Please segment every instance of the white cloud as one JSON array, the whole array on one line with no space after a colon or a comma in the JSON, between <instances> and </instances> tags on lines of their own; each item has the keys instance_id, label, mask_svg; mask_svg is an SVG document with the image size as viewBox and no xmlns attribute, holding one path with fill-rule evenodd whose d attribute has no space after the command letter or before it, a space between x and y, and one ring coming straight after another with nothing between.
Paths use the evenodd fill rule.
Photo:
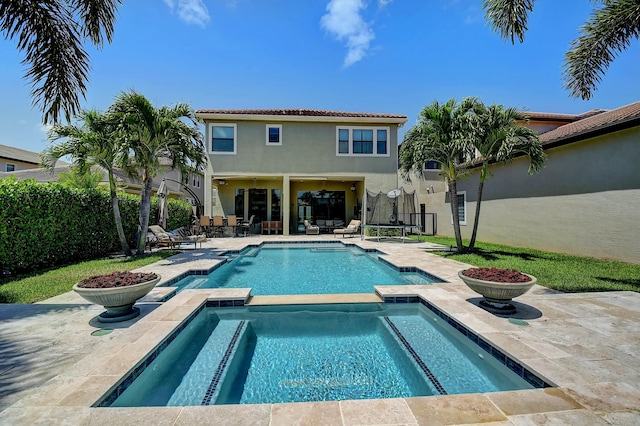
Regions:
<instances>
[{"instance_id":1,"label":"white cloud","mask_svg":"<svg viewBox=\"0 0 640 426\"><path fill-rule=\"evenodd\" d=\"M210 20L209 10L202 0L163 0L172 11L176 11L181 20L189 24L195 24L204 27Z\"/></svg>"},{"instance_id":2,"label":"white cloud","mask_svg":"<svg viewBox=\"0 0 640 426\"><path fill-rule=\"evenodd\" d=\"M46 134L47 133L53 128L53 125L49 124L39 124L37 127L40 131Z\"/></svg>"},{"instance_id":3,"label":"white cloud","mask_svg":"<svg viewBox=\"0 0 640 426\"><path fill-rule=\"evenodd\" d=\"M381 9L385 7L393 1L394 0L378 0L378 7Z\"/></svg>"},{"instance_id":4,"label":"white cloud","mask_svg":"<svg viewBox=\"0 0 640 426\"><path fill-rule=\"evenodd\" d=\"M327 12L321 19L321 27L338 40L345 42L348 50L344 62L344 66L347 67L361 60L366 54L375 35L370 23L365 22L361 14L362 11L367 7L363 0L331 0L326 8ZM378 2L387 4L390 0L379 0Z\"/></svg>"}]
</instances>

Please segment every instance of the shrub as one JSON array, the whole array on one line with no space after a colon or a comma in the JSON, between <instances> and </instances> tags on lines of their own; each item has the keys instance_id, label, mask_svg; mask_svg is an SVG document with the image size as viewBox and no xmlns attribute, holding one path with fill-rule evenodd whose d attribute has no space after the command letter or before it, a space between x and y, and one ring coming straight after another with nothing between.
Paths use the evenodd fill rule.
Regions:
<instances>
[{"instance_id":1,"label":"shrub","mask_svg":"<svg viewBox=\"0 0 640 426\"><path fill-rule=\"evenodd\" d=\"M96 258L121 249L117 234L109 192L100 189L79 189L67 187L55 182L44 184L31 180L20 181L15 178L0 179L0 271L22 272L76 261ZM119 193L119 204L124 230L130 245L134 244L138 223L140 196ZM188 203L176 200L169 200L169 229L188 225L191 209ZM158 212L158 200L154 197L149 222L153 224Z\"/></svg>"}]
</instances>

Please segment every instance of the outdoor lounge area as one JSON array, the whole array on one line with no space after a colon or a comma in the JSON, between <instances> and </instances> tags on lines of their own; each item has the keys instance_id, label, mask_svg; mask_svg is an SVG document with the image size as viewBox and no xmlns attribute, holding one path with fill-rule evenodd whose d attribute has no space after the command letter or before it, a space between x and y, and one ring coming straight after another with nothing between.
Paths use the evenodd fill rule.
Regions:
<instances>
[{"instance_id":1,"label":"outdoor lounge area","mask_svg":"<svg viewBox=\"0 0 640 426\"><path fill-rule=\"evenodd\" d=\"M3 305L0 311L0 339L11 343L4 352L0 417L0 424L64 423L69 424L242 424L271 425L296 424L484 424L635 424L639 422L640 339L637 332L640 321L640 294L631 292L604 292L565 294L537 286L517 300L519 311L513 321L487 312L477 306L478 297L459 280L456 272L469 266L424 252L428 243L403 244L354 239L354 243L364 248L381 250L386 260L396 265L412 265L429 271L449 282L424 286L378 286L375 294L345 295L252 296L246 289L214 289L186 290L162 303L171 287L158 287L138 304L142 315L107 330L95 320L103 307L90 304L71 292L31 305ZM93 408L93 404L196 309L205 301L238 300L249 306L280 304L380 302L416 296L427 300L454 321L463 324L506 354L520 361L554 386L550 388L487 393L405 398L276 404L123 408ZM220 253L264 241L335 241L333 235L304 235L293 237L255 235L251 238L211 238L195 251L191 250L140 270L159 272L164 283L187 270L207 268L220 261Z\"/></svg>"}]
</instances>

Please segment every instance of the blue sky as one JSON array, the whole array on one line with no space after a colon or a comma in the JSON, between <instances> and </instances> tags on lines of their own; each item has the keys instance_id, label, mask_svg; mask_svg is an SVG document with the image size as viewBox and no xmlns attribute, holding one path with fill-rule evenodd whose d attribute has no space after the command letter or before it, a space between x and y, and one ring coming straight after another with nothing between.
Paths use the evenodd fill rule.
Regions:
<instances>
[{"instance_id":1,"label":"blue sky","mask_svg":"<svg viewBox=\"0 0 640 426\"><path fill-rule=\"evenodd\" d=\"M195 109L256 108L304 108L403 114L410 119L400 133L415 123L419 111L430 102L477 95L487 104L496 103L532 111L579 113L595 108L611 109L640 100L640 45L637 40L613 62L590 102L572 98L562 86L562 65L565 52L595 4L589 0L537 1L524 44L512 45L502 40L485 22L480 0L419 1L393 0L126 0L119 10L113 43L100 50L90 49L92 69L84 108L106 110L119 92L135 88L158 106L187 101ZM14 41L0 40L0 143L38 152L48 146L39 108L32 107L28 82L21 77L25 71Z\"/></svg>"}]
</instances>

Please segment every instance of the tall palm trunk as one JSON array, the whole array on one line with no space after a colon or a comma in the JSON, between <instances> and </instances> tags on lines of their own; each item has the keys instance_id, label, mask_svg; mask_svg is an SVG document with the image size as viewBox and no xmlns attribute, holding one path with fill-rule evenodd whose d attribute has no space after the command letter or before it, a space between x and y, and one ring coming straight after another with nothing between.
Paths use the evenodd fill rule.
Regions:
<instances>
[{"instance_id":1,"label":"tall palm trunk","mask_svg":"<svg viewBox=\"0 0 640 426\"><path fill-rule=\"evenodd\" d=\"M143 188L141 196L141 203L140 208L137 248L137 254L140 255L144 254L146 243L146 237L149 221L151 198L152 180L145 171L143 178Z\"/></svg>"},{"instance_id":2,"label":"tall palm trunk","mask_svg":"<svg viewBox=\"0 0 640 426\"><path fill-rule=\"evenodd\" d=\"M116 191L116 187L113 174L110 170L109 175L110 194L112 203L112 207L114 215L114 219L116 226L119 239L122 249L126 256L131 256L132 254L131 250L128 244L123 228L122 221L119 208L118 199Z\"/></svg>"},{"instance_id":3,"label":"tall palm trunk","mask_svg":"<svg viewBox=\"0 0 640 426\"><path fill-rule=\"evenodd\" d=\"M481 178L478 186L477 195L477 200L476 204L474 222L472 234L470 242L468 247L470 251L474 249L479 220L483 190L484 183L484 179Z\"/></svg>"},{"instance_id":4,"label":"tall palm trunk","mask_svg":"<svg viewBox=\"0 0 640 426\"><path fill-rule=\"evenodd\" d=\"M451 179L449 183L451 200L450 206L451 205L453 221L454 232L456 241L457 251L458 253L462 253L464 249L462 242L460 226L459 219L458 200L457 193L457 179Z\"/></svg>"}]
</instances>

